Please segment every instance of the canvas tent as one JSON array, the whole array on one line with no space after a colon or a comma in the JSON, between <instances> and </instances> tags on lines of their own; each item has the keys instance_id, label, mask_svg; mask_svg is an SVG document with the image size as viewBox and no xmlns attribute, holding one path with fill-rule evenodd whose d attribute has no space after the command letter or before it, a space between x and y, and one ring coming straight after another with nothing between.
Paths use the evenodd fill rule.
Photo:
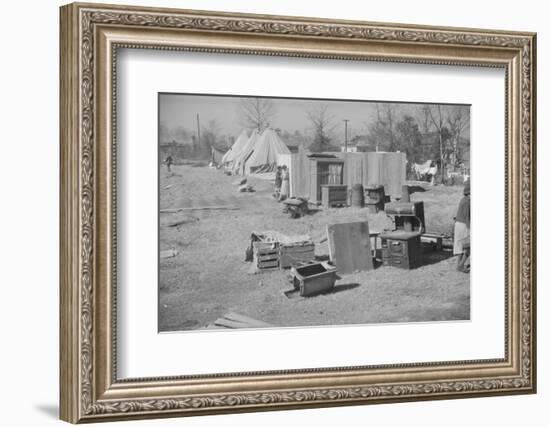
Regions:
<instances>
[{"instance_id":1,"label":"canvas tent","mask_svg":"<svg viewBox=\"0 0 550 427\"><path fill-rule=\"evenodd\" d=\"M246 161L253 152L258 141L260 136L257 130L254 130L246 143L233 160L233 164L232 169L235 171L244 173L244 165Z\"/></svg>"},{"instance_id":2,"label":"canvas tent","mask_svg":"<svg viewBox=\"0 0 550 427\"><path fill-rule=\"evenodd\" d=\"M222 158L221 164L227 164L233 162L247 142L249 138L248 133L244 128L231 147Z\"/></svg>"},{"instance_id":3,"label":"canvas tent","mask_svg":"<svg viewBox=\"0 0 550 427\"><path fill-rule=\"evenodd\" d=\"M278 156L282 154L290 154L291 152L276 132L272 129L268 127L263 133L255 145L252 153L245 163L245 170L248 174L257 170L264 170L268 167L276 165L277 163Z\"/></svg>"}]
</instances>

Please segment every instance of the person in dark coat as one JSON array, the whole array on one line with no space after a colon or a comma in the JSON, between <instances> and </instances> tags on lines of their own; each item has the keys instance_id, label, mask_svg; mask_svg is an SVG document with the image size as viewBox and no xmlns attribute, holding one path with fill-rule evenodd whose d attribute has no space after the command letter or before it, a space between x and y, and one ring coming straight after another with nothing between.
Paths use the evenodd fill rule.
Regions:
<instances>
[{"instance_id":1,"label":"person in dark coat","mask_svg":"<svg viewBox=\"0 0 550 427\"><path fill-rule=\"evenodd\" d=\"M464 195L459 204L455 220L454 235L453 254L458 255L457 270L468 273L470 268L469 266L470 250L470 183L468 180L464 187Z\"/></svg>"}]
</instances>

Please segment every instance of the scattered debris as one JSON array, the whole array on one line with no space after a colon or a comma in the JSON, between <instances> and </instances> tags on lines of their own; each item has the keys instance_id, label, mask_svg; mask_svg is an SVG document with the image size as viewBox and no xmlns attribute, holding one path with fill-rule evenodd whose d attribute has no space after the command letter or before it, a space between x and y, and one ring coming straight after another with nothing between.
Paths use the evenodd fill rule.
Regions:
<instances>
[{"instance_id":1,"label":"scattered debris","mask_svg":"<svg viewBox=\"0 0 550 427\"><path fill-rule=\"evenodd\" d=\"M232 205L220 205L218 206L205 206L189 207L185 207L169 209L162 209L161 208L160 213L176 213L184 211L199 210L239 210L240 208L236 206Z\"/></svg>"},{"instance_id":2,"label":"scattered debris","mask_svg":"<svg viewBox=\"0 0 550 427\"><path fill-rule=\"evenodd\" d=\"M173 249L169 250L160 251L160 258L162 259L174 257L179 253L177 250Z\"/></svg>"},{"instance_id":3,"label":"scattered debris","mask_svg":"<svg viewBox=\"0 0 550 427\"><path fill-rule=\"evenodd\" d=\"M252 185L248 184L244 184L239 187L239 192L255 192L255 190Z\"/></svg>"},{"instance_id":4,"label":"scattered debris","mask_svg":"<svg viewBox=\"0 0 550 427\"><path fill-rule=\"evenodd\" d=\"M283 213L289 213L291 218L296 219L306 215L309 213L308 203L308 199L304 198L290 198L292 199L287 199L283 201L284 204Z\"/></svg>"},{"instance_id":5,"label":"scattered debris","mask_svg":"<svg viewBox=\"0 0 550 427\"><path fill-rule=\"evenodd\" d=\"M434 251L441 251L443 248L443 241L445 238L449 239L449 236L439 233L430 233L426 232L421 235L421 242L424 243L428 243Z\"/></svg>"},{"instance_id":6,"label":"scattered debris","mask_svg":"<svg viewBox=\"0 0 550 427\"><path fill-rule=\"evenodd\" d=\"M167 227L177 227L184 224L191 223L199 221L199 218L195 217L188 217L172 222L166 224Z\"/></svg>"},{"instance_id":7,"label":"scattered debris","mask_svg":"<svg viewBox=\"0 0 550 427\"><path fill-rule=\"evenodd\" d=\"M247 177L236 180L232 184L237 186L241 186L247 183Z\"/></svg>"}]
</instances>

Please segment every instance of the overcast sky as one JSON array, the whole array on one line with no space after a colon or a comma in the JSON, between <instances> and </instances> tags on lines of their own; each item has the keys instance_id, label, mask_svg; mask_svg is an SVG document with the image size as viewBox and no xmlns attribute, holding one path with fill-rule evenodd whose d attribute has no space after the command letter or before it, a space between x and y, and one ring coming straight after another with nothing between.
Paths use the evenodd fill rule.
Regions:
<instances>
[{"instance_id":1,"label":"overcast sky","mask_svg":"<svg viewBox=\"0 0 550 427\"><path fill-rule=\"evenodd\" d=\"M206 126L210 120L216 120L222 134L238 136L243 127L243 123L241 111L239 104L243 97L206 95L168 94L159 94L159 118L161 123L172 129L181 126L192 132L196 130L196 115L199 114L201 126ZM275 114L270 123L271 127L290 132L297 130L302 132L308 130L311 126L307 117L307 111L321 104L326 104L335 126L334 131L344 133L344 119L349 119L348 136L366 133L366 124L374 119L376 112L375 102L363 101L307 100L302 99L270 98L273 102L275 107ZM413 115L421 108L422 104L398 104L401 112Z\"/></svg>"}]
</instances>

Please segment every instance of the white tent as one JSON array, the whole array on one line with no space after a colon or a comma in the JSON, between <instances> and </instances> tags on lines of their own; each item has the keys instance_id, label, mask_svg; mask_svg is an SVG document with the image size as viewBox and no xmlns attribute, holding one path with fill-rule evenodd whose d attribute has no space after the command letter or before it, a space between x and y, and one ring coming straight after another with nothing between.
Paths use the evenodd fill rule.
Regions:
<instances>
[{"instance_id":1,"label":"white tent","mask_svg":"<svg viewBox=\"0 0 550 427\"><path fill-rule=\"evenodd\" d=\"M231 147L229 151L223 156L221 164L226 164L231 162L235 160L239 153L248 141L248 133L244 128Z\"/></svg>"},{"instance_id":2,"label":"white tent","mask_svg":"<svg viewBox=\"0 0 550 427\"><path fill-rule=\"evenodd\" d=\"M257 130L254 130L251 134L248 140L244 146L237 155L233 162L233 170L236 171L242 170L243 166L245 162L253 152L258 141L260 136Z\"/></svg>"},{"instance_id":3,"label":"white tent","mask_svg":"<svg viewBox=\"0 0 550 427\"><path fill-rule=\"evenodd\" d=\"M260 168L267 165L275 165L277 162L278 155L283 154L291 154L290 150L273 129L267 128L262 134L255 146L253 152L245 163L245 170L248 174L254 169Z\"/></svg>"}]
</instances>

